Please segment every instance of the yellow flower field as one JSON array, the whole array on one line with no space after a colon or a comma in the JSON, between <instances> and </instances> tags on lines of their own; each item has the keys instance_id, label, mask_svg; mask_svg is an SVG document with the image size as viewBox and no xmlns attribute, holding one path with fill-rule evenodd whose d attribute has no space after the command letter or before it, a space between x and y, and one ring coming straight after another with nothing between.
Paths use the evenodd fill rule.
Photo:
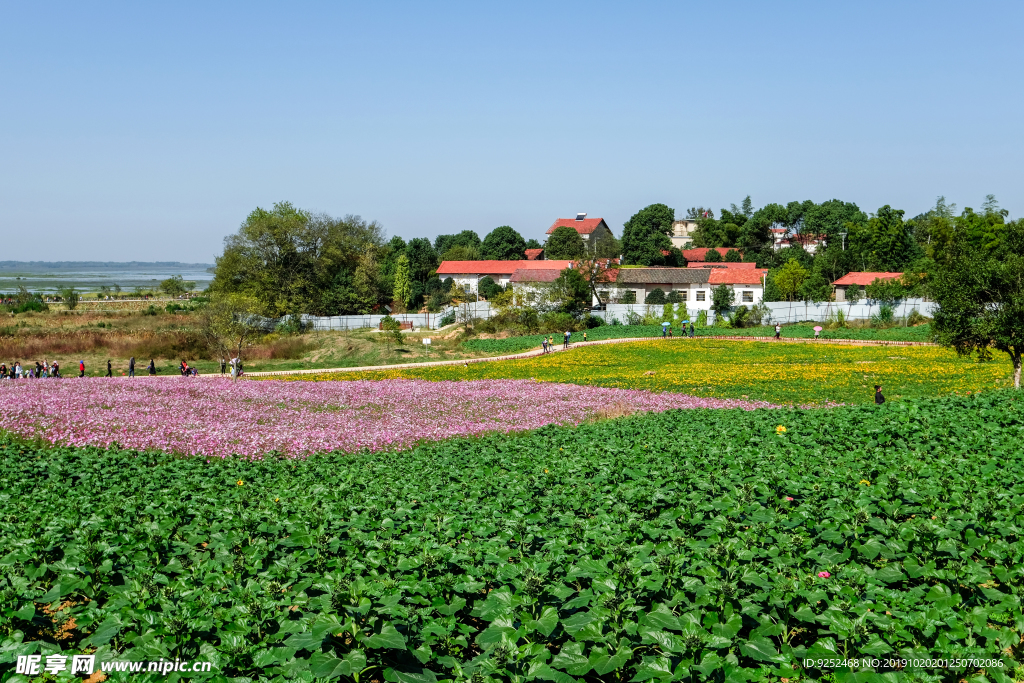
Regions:
<instances>
[{"instance_id":1,"label":"yellow flower field","mask_svg":"<svg viewBox=\"0 0 1024 683\"><path fill-rule=\"evenodd\" d=\"M437 381L509 378L676 392L713 397L762 399L780 403L812 404L872 402L875 384L881 384L887 400L990 390L1009 386L1012 366L998 355L992 362L979 363L938 347L905 347L841 346L697 339L693 340L657 340L593 346L528 359L449 366L297 376L295 380L340 380L418 378Z\"/></svg>"}]
</instances>

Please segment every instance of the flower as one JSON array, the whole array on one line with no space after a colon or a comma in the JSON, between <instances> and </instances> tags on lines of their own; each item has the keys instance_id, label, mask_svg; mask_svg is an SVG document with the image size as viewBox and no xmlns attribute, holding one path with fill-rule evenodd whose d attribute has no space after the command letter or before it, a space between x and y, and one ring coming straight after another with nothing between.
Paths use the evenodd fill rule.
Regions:
<instances>
[{"instance_id":1,"label":"flower","mask_svg":"<svg viewBox=\"0 0 1024 683\"><path fill-rule=\"evenodd\" d=\"M866 485L870 486L871 485L870 481L866 480L867 479L863 479L858 483L861 485Z\"/></svg>"},{"instance_id":2,"label":"flower","mask_svg":"<svg viewBox=\"0 0 1024 683\"><path fill-rule=\"evenodd\" d=\"M785 426L780 425L776 427L776 432L779 434L785 433L787 430Z\"/></svg>"},{"instance_id":3,"label":"flower","mask_svg":"<svg viewBox=\"0 0 1024 683\"><path fill-rule=\"evenodd\" d=\"M823 572L819 572L817 576L820 578L830 578L830 573L826 571L821 571Z\"/></svg>"},{"instance_id":4,"label":"flower","mask_svg":"<svg viewBox=\"0 0 1024 683\"><path fill-rule=\"evenodd\" d=\"M244 481L243 480L239 480L236 482L237 486L241 486L244 485Z\"/></svg>"},{"instance_id":5,"label":"flower","mask_svg":"<svg viewBox=\"0 0 1024 683\"><path fill-rule=\"evenodd\" d=\"M794 498L790 496L786 496L785 499L787 501L793 501L794 499Z\"/></svg>"}]
</instances>

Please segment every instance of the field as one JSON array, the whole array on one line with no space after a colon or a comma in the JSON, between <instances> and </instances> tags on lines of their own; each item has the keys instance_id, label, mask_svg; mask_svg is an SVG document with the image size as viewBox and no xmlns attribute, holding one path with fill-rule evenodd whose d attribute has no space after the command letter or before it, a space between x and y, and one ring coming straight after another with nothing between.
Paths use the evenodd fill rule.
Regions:
<instances>
[{"instance_id":1,"label":"field","mask_svg":"<svg viewBox=\"0 0 1024 683\"><path fill-rule=\"evenodd\" d=\"M534 358L477 364L329 374L313 378L343 380L414 378L437 381L446 380L513 378L690 394L698 396L757 400L798 405L871 402L874 396L873 385L882 384L888 399L903 399L971 392L1009 386L1012 367L1000 358L984 363L957 357L955 353L938 347L869 347L758 342L675 339L591 346Z\"/></svg>"},{"instance_id":2,"label":"field","mask_svg":"<svg viewBox=\"0 0 1024 683\"><path fill-rule=\"evenodd\" d=\"M399 453L330 454L312 458L214 459L91 448L42 448L0 436L0 660L8 671L18 654L93 651L99 658L213 660L212 680L477 681L731 681L878 680L1012 680L1022 652L1024 576L1024 460L1024 404L1016 392L818 410L687 410L432 444ZM857 674L819 662L848 656L947 661L946 666L908 666L901 674Z\"/></svg>"}]
</instances>

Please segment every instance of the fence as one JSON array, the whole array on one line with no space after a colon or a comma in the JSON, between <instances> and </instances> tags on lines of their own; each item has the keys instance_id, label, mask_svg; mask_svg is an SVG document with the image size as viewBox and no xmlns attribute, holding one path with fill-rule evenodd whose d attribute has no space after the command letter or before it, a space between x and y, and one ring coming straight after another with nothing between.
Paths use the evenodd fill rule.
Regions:
<instances>
[{"instance_id":1,"label":"fence","mask_svg":"<svg viewBox=\"0 0 1024 683\"><path fill-rule=\"evenodd\" d=\"M394 314L390 316L407 327L417 329L439 329L440 320L454 312L457 320L478 318L489 319L492 315L490 304L484 301L466 303L456 307L449 306L436 313L410 313ZM343 331L368 328L379 329L381 320L387 315L379 314L336 316L315 316L303 314L299 317L303 323L318 331ZM287 317L263 319L263 327L269 330L286 321Z\"/></svg>"},{"instance_id":2,"label":"fence","mask_svg":"<svg viewBox=\"0 0 1024 683\"><path fill-rule=\"evenodd\" d=\"M882 304L875 301L865 301L864 303L852 304L841 302L808 303L804 302L764 302L768 312L763 320L763 324L790 323L807 321L820 322L836 318L840 309L847 320L867 320L878 314ZM608 304L605 310L591 313L609 322L615 318L625 324L631 314L640 316L649 315L660 316L664 306L653 304ZM895 318L905 318L915 309L922 315L931 317L938 305L933 302L917 298L898 302L892 307ZM688 309L687 315L695 321L701 309ZM708 324L713 324L715 313L707 309Z\"/></svg>"}]
</instances>

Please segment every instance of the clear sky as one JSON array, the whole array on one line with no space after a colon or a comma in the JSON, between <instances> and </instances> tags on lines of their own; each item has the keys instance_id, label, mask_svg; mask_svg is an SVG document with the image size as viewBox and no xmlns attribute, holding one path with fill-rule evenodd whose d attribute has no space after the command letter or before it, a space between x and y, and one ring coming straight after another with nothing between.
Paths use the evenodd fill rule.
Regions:
<instances>
[{"instance_id":1,"label":"clear sky","mask_svg":"<svg viewBox=\"0 0 1024 683\"><path fill-rule=\"evenodd\" d=\"M650 203L665 202L682 215L694 204L718 209L751 194L756 207L774 201L844 199L870 212L888 203L913 215L929 208L940 193L960 206L979 206L990 192L1016 217L1024 215L1024 117L1020 39L1024 2L862 2L532 2L31 3L4 1L0 7L0 260L211 260L251 209L287 199L299 207L378 220L390 235L428 236L470 228L483 234L503 223L539 240L553 220L583 211L605 218L617 235L627 217Z\"/></svg>"}]
</instances>

